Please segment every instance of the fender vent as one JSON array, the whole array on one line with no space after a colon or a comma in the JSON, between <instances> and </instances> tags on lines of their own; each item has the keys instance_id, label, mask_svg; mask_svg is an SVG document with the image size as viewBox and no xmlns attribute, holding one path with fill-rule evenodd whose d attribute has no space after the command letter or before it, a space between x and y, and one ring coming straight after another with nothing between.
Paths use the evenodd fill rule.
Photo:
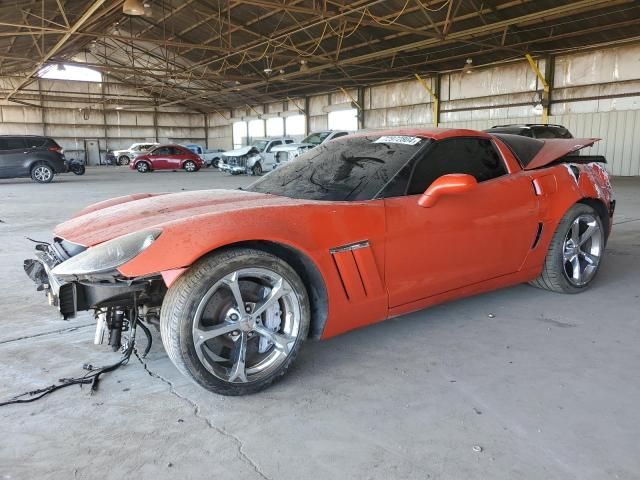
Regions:
<instances>
[{"instance_id":1,"label":"fender vent","mask_svg":"<svg viewBox=\"0 0 640 480\"><path fill-rule=\"evenodd\" d=\"M543 228L543 223L539 222L537 228L536 234L531 249L535 249L538 244L541 237L542 232Z\"/></svg>"},{"instance_id":2,"label":"fender vent","mask_svg":"<svg viewBox=\"0 0 640 480\"><path fill-rule=\"evenodd\" d=\"M369 297L380 295L384 291L380 277L374 257L368 241L364 241L356 243L334 248L330 250L347 297L351 301L358 301L363 300Z\"/></svg>"}]
</instances>

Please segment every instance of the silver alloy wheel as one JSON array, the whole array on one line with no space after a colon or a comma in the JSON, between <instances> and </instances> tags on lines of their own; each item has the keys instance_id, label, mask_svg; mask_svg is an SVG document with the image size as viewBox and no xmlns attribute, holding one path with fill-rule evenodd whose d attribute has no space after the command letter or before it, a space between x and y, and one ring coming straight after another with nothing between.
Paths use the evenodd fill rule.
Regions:
<instances>
[{"instance_id":1,"label":"silver alloy wheel","mask_svg":"<svg viewBox=\"0 0 640 480\"><path fill-rule=\"evenodd\" d=\"M188 172L192 172L195 171L196 167L195 163L191 161L187 161L184 165L184 169Z\"/></svg>"},{"instance_id":2,"label":"silver alloy wheel","mask_svg":"<svg viewBox=\"0 0 640 480\"><path fill-rule=\"evenodd\" d=\"M50 168L41 165L36 167L33 172L34 177L40 182L46 182L50 180L52 176L52 173Z\"/></svg>"},{"instance_id":3,"label":"silver alloy wheel","mask_svg":"<svg viewBox=\"0 0 640 480\"><path fill-rule=\"evenodd\" d=\"M264 268L248 268L234 271L215 283L206 293L197 307L192 329L192 336L197 355L203 366L216 377L229 383L246 383L259 380L272 373L285 362L297 340L301 330L301 306L298 296L288 281L274 271Z\"/></svg>"},{"instance_id":4,"label":"silver alloy wheel","mask_svg":"<svg viewBox=\"0 0 640 480\"><path fill-rule=\"evenodd\" d=\"M583 214L574 219L564 241L563 248L563 270L568 281L575 286L584 286L591 280L597 271L602 253L603 241L603 234L598 221L594 215L590 214Z\"/></svg>"},{"instance_id":5,"label":"silver alloy wheel","mask_svg":"<svg viewBox=\"0 0 640 480\"><path fill-rule=\"evenodd\" d=\"M148 171L149 167L147 163L145 162L140 162L136 167L138 171L143 173Z\"/></svg>"},{"instance_id":6,"label":"silver alloy wheel","mask_svg":"<svg viewBox=\"0 0 640 480\"><path fill-rule=\"evenodd\" d=\"M130 161L129 157L123 155L119 157L118 160L119 165L123 165L121 166L127 165L131 162Z\"/></svg>"}]
</instances>

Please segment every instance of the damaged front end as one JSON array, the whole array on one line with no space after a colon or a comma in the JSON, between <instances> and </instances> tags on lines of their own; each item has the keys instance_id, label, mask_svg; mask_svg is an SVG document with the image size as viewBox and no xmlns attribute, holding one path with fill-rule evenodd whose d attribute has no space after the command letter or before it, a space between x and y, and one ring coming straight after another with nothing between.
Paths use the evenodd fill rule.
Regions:
<instances>
[{"instance_id":1,"label":"damaged front end","mask_svg":"<svg viewBox=\"0 0 640 480\"><path fill-rule=\"evenodd\" d=\"M250 173L253 166L262 159L259 152L255 147L249 146L243 148L223 153L219 169L233 175Z\"/></svg>"},{"instance_id":2,"label":"damaged front end","mask_svg":"<svg viewBox=\"0 0 640 480\"><path fill-rule=\"evenodd\" d=\"M120 346L121 335L135 316L155 325L159 324L159 310L166 291L166 286L160 274L141 278L126 278L118 271L118 267L132 259L151 245L160 234L158 229L125 235L89 248L57 238L52 243L36 242L36 259L24 260L24 271L37 284L37 290L46 293L50 305L57 307L64 320L76 317L77 312L93 310L98 322L95 343L102 343L105 329L109 329L109 343L116 351Z\"/></svg>"}]
</instances>

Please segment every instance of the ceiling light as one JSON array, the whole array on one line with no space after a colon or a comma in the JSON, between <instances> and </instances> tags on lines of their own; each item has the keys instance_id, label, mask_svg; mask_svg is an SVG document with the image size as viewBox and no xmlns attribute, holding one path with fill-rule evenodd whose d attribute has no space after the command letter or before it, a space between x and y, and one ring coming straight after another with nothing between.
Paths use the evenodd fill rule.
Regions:
<instances>
[{"instance_id":1,"label":"ceiling light","mask_svg":"<svg viewBox=\"0 0 640 480\"><path fill-rule=\"evenodd\" d=\"M123 7L123 13L127 15L135 16L139 16L144 15L144 7L143 3L139 0L125 0Z\"/></svg>"},{"instance_id":2,"label":"ceiling light","mask_svg":"<svg viewBox=\"0 0 640 480\"><path fill-rule=\"evenodd\" d=\"M115 109L117 110L121 110L124 108L121 106L116 106Z\"/></svg>"},{"instance_id":3,"label":"ceiling light","mask_svg":"<svg viewBox=\"0 0 640 480\"><path fill-rule=\"evenodd\" d=\"M302 72L310 70L306 60L300 60L300 71Z\"/></svg>"},{"instance_id":4,"label":"ceiling light","mask_svg":"<svg viewBox=\"0 0 640 480\"><path fill-rule=\"evenodd\" d=\"M270 75L273 71L272 69L268 67L263 70L266 75Z\"/></svg>"},{"instance_id":5,"label":"ceiling light","mask_svg":"<svg viewBox=\"0 0 640 480\"><path fill-rule=\"evenodd\" d=\"M279 72L281 74L285 74L285 70L284 69L280 69Z\"/></svg>"},{"instance_id":6,"label":"ceiling light","mask_svg":"<svg viewBox=\"0 0 640 480\"><path fill-rule=\"evenodd\" d=\"M472 73L473 65L473 59L471 58L467 58L465 62L465 64L462 70L462 72L466 74L470 74Z\"/></svg>"}]
</instances>

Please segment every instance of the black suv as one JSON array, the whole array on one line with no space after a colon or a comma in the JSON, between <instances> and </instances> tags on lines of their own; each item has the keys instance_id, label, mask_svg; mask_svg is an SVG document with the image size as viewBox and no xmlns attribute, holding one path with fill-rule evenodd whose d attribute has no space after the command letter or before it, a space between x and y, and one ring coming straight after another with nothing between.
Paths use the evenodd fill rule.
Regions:
<instances>
[{"instance_id":1,"label":"black suv","mask_svg":"<svg viewBox=\"0 0 640 480\"><path fill-rule=\"evenodd\" d=\"M17 136L1 135L0 140L0 178L30 177L37 183L47 183L51 182L55 174L67 172L68 166L61 147L56 141L49 137L37 136Z\"/></svg>"},{"instance_id":2,"label":"black suv","mask_svg":"<svg viewBox=\"0 0 640 480\"><path fill-rule=\"evenodd\" d=\"M490 133L511 134L540 139L565 138L565 139L574 138L566 127L560 125L548 124L512 124L510 125L500 125L494 126L484 132Z\"/></svg>"}]
</instances>

